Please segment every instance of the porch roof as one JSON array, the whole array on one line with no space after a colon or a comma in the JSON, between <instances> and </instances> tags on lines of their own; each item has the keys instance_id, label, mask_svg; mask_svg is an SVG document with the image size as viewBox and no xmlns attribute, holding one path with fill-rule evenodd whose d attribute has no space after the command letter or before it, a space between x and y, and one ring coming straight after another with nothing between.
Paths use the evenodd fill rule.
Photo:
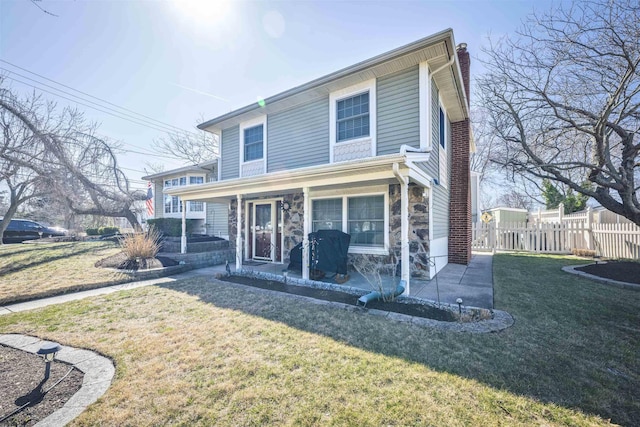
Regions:
<instances>
[{"instance_id":1,"label":"porch roof","mask_svg":"<svg viewBox=\"0 0 640 427\"><path fill-rule=\"evenodd\" d=\"M376 157L275 172L254 176L181 187L177 187L165 190L166 194L180 197L184 200L200 201L225 201L238 195L245 197L253 197L275 195L293 191L301 191L305 187L316 189L323 189L347 187L357 184L365 184L370 185L394 182L399 182L393 170L393 165L398 163L398 172L409 180L425 187L430 187L433 179L414 163L425 162L428 158L428 153L405 153L380 156Z\"/></svg>"}]
</instances>

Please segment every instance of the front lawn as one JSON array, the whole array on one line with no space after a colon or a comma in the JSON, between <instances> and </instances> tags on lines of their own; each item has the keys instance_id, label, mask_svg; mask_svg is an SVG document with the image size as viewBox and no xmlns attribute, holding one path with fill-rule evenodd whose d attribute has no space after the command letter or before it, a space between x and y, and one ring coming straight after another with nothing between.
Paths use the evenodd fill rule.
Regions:
<instances>
[{"instance_id":1,"label":"front lawn","mask_svg":"<svg viewBox=\"0 0 640 427\"><path fill-rule=\"evenodd\" d=\"M127 291L23 313L0 316L0 333L25 333L73 346L94 349L114 359L117 374L109 391L77 419L75 425L428 425L601 425L611 421L625 425L640 425L640 402L636 397L640 386L640 292L611 288L561 272L560 266L580 262L572 258L499 254L494 257L495 308L509 311L515 318L515 326L496 334L455 333L397 323L382 318L242 289L205 277Z\"/></svg>"},{"instance_id":2,"label":"front lawn","mask_svg":"<svg viewBox=\"0 0 640 427\"><path fill-rule=\"evenodd\" d=\"M0 305L53 295L74 290L87 289L123 282L129 280L126 275L109 269L95 268L94 262L118 252L117 245L111 242L67 242L63 243L0 245Z\"/></svg>"}]
</instances>

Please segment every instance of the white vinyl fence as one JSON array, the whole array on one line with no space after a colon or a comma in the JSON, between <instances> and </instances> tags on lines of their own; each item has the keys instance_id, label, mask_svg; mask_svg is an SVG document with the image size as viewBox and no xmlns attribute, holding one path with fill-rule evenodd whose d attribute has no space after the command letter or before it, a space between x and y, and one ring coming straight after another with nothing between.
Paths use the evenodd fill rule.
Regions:
<instances>
[{"instance_id":1,"label":"white vinyl fence","mask_svg":"<svg viewBox=\"0 0 640 427\"><path fill-rule=\"evenodd\" d=\"M543 253L569 253L574 249L582 249L595 250L597 255L609 258L631 258L640 259L640 228L632 224L600 224L582 221L566 221L561 223L548 222L536 223L474 223L472 229L472 249L478 251L504 250L509 251L525 251Z\"/></svg>"}]
</instances>

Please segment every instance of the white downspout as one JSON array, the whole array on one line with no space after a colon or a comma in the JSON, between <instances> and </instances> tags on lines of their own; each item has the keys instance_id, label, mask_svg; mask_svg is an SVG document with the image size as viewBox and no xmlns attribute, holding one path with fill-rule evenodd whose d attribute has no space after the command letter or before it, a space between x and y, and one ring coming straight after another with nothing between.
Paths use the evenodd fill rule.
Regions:
<instances>
[{"instance_id":1,"label":"white downspout","mask_svg":"<svg viewBox=\"0 0 640 427\"><path fill-rule=\"evenodd\" d=\"M410 295L410 261L408 235L409 231L408 208L408 179L400 174L398 163L393 163L393 172L397 179L399 180L401 189L401 261L401 278L405 281L406 285L405 291L407 295Z\"/></svg>"},{"instance_id":2,"label":"white downspout","mask_svg":"<svg viewBox=\"0 0 640 427\"><path fill-rule=\"evenodd\" d=\"M236 271L240 271L242 268L242 196L239 194L237 194L236 224Z\"/></svg>"},{"instance_id":3,"label":"white downspout","mask_svg":"<svg viewBox=\"0 0 640 427\"><path fill-rule=\"evenodd\" d=\"M311 231L311 223L310 219L311 207L309 191L309 187L303 187L303 234L302 257L302 276L303 280L309 280L309 256L310 252L308 235Z\"/></svg>"},{"instance_id":4,"label":"white downspout","mask_svg":"<svg viewBox=\"0 0 640 427\"><path fill-rule=\"evenodd\" d=\"M182 216L181 233L181 254L186 254L187 252L187 247L186 224L186 210L187 206L185 201L181 199L180 201L182 208L182 213L181 218Z\"/></svg>"},{"instance_id":5,"label":"white downspout","mask_svg":"<svg viewBox=\"0 0 640 427\"><path fill-rule=\"evenodd\" d=\"M431 72L431 76L435 75L436 74L446 68L452 66L455 60L455 55L452 55L447 63L446 63L439 67L435 70Z\"/></svg>"}]
</instances>

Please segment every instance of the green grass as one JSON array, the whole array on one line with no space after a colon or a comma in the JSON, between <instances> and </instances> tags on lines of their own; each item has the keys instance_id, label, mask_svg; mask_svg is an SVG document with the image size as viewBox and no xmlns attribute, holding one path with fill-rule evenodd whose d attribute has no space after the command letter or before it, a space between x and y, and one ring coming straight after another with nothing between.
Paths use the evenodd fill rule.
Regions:
<instances>
[{"instance_id":1,"label":"green grass","mask_svg":"<svg viewBox=\"0 0 640 427\"><path fill-rule=\"evenodd\" d=\"M78 418L74 425L439 425L601 425L611 421L625 425L640 425L640 402L636 397L640 386L640 293L608 287L561 272L562 265L584 262L575 258L499 254L494 257L495 308L509 311L515 318L515 326L496 334L456 333L398 323L382 318L239 289L206 277L128 291L23 313L0 317L0 332L30 334L74 346L94 349L114 359L117 374L109 391Z\"/></svg>"},{"instance_id":2,"label":"green grass","mask_svg":"<svg viewBox=\"0 0 640 427\"><path fill-rule=\"evenodd\" d=\"M94 267L95 262L120 251L113 242L68 242L60 243L9 245L0 245L0 304L4 304L53 295L75 290L88 289L128 281L128 276L108 269Z\"/></svg>"}]
</instances>

